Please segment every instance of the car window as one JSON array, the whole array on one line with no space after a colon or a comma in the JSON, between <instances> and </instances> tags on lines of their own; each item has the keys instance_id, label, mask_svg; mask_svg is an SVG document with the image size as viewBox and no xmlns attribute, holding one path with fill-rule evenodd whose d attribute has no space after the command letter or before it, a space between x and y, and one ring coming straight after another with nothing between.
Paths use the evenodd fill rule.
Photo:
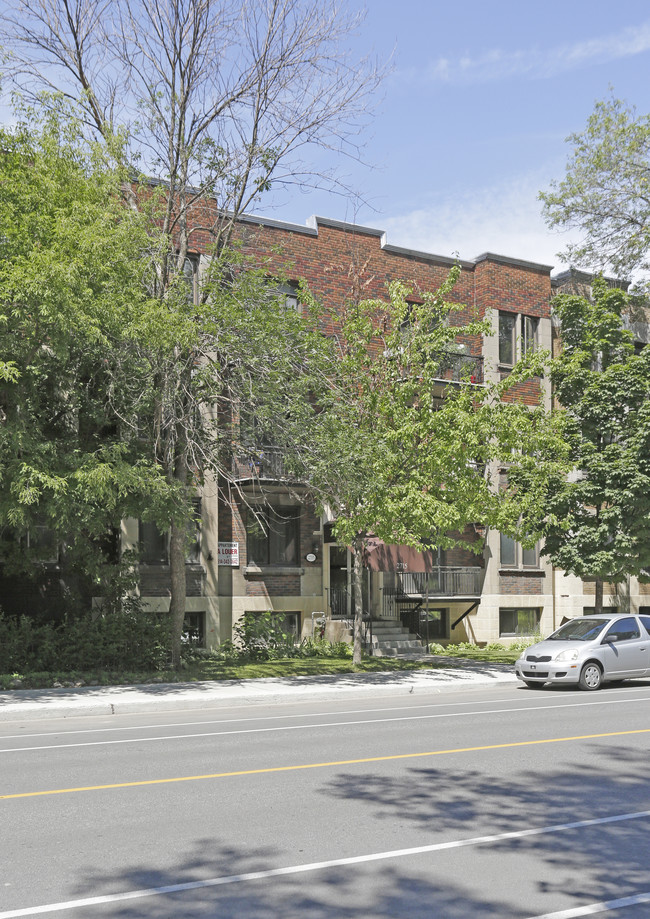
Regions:
<instances>
[{"instance_id":1,"label":"car window","mask_svg":"<svg viewBox=\"0 0 650 919\"><path fill-rule=\"evenodd\" d=\"M548 640L575 640L590 641L597 637L608 623L608 621L601 619L593 619L581 617L568 622L551 635Z\"/></svg>"},{"instance_id":2,"label":"car window","mask_svg":"<svg viewBox=\"0 0 650 919\"><path fill-rule=\"evenodd\" d=\"M648 616L640 616L641 623L642 623L648 633L650 634L650 617Z\"/></svg>"},{"instance_id":3,"label":"car window","mask_svg":"<svg viewBox=\"0 0 650 919\"><path fill-rule=\"evenodd\" d=\"M640 638L640 632L635 617L627 617L613 623L605 635L605 641L622 641Z\"/></svg>"}]
</instances>

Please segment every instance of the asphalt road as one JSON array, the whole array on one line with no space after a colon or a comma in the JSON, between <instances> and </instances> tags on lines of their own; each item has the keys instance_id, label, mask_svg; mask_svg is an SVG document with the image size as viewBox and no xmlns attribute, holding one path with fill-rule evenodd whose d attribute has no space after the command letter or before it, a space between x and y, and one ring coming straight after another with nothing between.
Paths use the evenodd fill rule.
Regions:
<instances>
[{"instance_id":1,"label":"asphalt road","mask_svg":"<svg viewBox=\"0 0 650 919\"><path fill-rule=\"evenodd\" d=\"M313 919L392 917L560 919L597 915L628 919L650 916L650 682L638 682L587 693L562 689L533 692L512 684L470 690L365 699L285 702L278 705L220 706L207 710L0 723L0 919L23 916L187 919L191 917Z\"/></svg>"}]
</instances>

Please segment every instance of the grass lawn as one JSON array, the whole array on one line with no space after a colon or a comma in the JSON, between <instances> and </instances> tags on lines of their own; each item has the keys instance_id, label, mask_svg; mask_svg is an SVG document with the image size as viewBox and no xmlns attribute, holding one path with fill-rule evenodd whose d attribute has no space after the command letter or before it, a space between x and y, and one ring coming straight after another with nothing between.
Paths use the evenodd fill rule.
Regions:
<instances>
[{"instance_id":1,"label":"grass lawn","mask_svg":"<svg viewBox=\"0 0 650 919\"><path fill-rule=\"evenodd\" d=\"M495 648L482 648L466 645L445 647L444 657L438 656L433 660L414 660L368 657L355 667L350 658L315 657L283 659L261 662L228 662L212 659L194 661L180 671L132 672L107 671L52 673L0 674L0 690L14 689L49 688L57 685L69 687L84 685L123 685L149 683L189 682L219 680L240 680L270 677L305 676L361 672L409 671L421 669L437 669L454 667L454 658L459 659L457 666L462 666L460 659L496 663L513 663L521 652Z\"/></svg>"}]
</instances>

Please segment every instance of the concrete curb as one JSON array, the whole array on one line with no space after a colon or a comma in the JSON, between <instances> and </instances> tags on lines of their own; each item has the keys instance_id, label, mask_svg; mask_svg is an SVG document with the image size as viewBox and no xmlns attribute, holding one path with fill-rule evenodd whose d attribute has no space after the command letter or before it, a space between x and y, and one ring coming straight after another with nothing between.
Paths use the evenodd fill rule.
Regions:
<instances>
[{"instance_id":1,"label":"concrete curb","mask_svg":"<svg viewBox=\"0 0 650 919\"><path fill-rule=\"evenodd\" d=\"M63 689L19 690L0 692L0 722L41 720L55 718L87 717L136 713L198 710L228 705L252 705L362 697L370 695L393 696L416 693L425 694L516 682L512 666L464 661L452 668L403 672L399 671L364 674L345 674L194 683L150 684L138 686L86 687Z\"/></svg>"}]
</instances>

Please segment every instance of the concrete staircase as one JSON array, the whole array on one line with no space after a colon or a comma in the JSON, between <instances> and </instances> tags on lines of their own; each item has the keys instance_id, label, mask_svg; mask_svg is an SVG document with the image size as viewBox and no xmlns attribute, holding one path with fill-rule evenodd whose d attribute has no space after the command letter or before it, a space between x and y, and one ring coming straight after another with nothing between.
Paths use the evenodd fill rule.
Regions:
<instances>
[{"instance_id":1,"label":"concrete staircase","mask_svg":"<svg viewBox=\"0 0 650 919\"><path fill-rule=\"evenodd\" d=\"M397 620L372 619L372 656L401 657L419 657L426 652L425 644L410 632Z\"/></svg>"}]
</instances>

